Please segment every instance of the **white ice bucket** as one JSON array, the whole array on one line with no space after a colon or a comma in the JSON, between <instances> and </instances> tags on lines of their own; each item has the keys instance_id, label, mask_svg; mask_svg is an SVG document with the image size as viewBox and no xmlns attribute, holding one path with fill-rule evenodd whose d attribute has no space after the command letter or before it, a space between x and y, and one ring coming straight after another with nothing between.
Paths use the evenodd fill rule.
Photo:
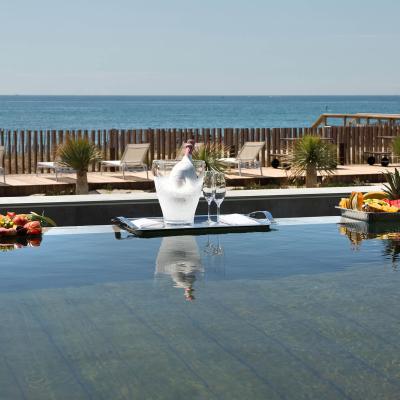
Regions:
<instances>
[{"instance_id":1,"label":"white ice bucket","mask_svg":"<svg viewBox=\"0 0 400 400\"><path fill-rule=\"evenodd\" d=\"M181 161L161 160L154 160L152 166L156 190L163 215L164 223L169 224L182 225L193 224L196 210L202 190L205 167L205 162L201 160L192 160L195 172L189 179L181 178L177 179L175 175L171 173L175 165Z\"/></svg>"}]
</instances>

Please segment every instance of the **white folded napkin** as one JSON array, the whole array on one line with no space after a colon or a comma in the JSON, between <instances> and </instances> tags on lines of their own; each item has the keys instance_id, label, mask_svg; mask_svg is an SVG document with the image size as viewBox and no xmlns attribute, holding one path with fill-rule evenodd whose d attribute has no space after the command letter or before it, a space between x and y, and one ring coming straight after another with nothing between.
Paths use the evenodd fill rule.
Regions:
<instances>
[{"instance_id":1,"label":"white folded napkin","mask_svg":"<svg viewBox=\"0 0 400 400\"><path fill-rule=\"evenodd\" d=\"M236 214L230 214L220 215L220 222L221 222L228 225L259 225L259 222L251 218L244 215L235 213Z\"/></svg>"},{"instance_id":2,"label":"white folded napkin","mask_svg":"<svg viewBox=\"0 0 400 400\"><path fill-rule=\"evenodd\" d=\"M163 225L162 224L161 222L151 219L147 218L140 218L132 221L133 224L140 229L145 228L159 226Z\"/></svg>"}]
</instances>

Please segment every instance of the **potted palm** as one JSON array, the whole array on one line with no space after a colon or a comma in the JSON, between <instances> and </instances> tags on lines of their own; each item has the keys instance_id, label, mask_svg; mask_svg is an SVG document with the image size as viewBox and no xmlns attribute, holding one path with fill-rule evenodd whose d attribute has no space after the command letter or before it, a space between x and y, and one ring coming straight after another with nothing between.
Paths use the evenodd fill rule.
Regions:
<instances>
[{"instance_id":1,"label":"potted palm","mask_svg":"<svg viewBox=\"0 0 400 400\"><path fill-rule=\"evenodd\" d=\"M324 140L317 136L307 135L295 142L292 150L288 157L288 161L291 167L291 174L293 178L298 178L305 174L306 187L317 187L317 176L318 170L330 175L337 166L337 153L336 146Z\"/></svg>"},{"instance_id":2,"label":"potted palm","mask_svg":"<svg viewBox=\"0 0 400 400\"><path fill-rule=\"evenodd\" d=\"M88 185L87 174L90 164L101 160L101 154L94 144L85 139L72 139L74 140L69 140L58 149L58 157L61 165L71 168L76 171L76 194L88 194L89 190Z\"/></svg>"},{"instance_id":3,"label":"potted palm","mask_svg":"<svg viewBox=\"0 0 400 400\"><path fill-rule=\"evenodd\" d=\"M201 160L205 162L205 167L207 171L224 172L227 167L220 159L224 157L228 150L228 147L226 146L213 143L209 143L196 147L193 152L192 156L194 160Z\"/></svg>"},{"instance_id":4,"label":"potted palm","mask_svg":"<svg viewBox=\"0 0 400 400\"><path fill-rule=\"evenodd\" d=\"M386 183L382 186L384 186L384 192L387 193L389 201L390 200L396 200L400 199L400 172L396 167L393 173L389 171L383 173L384 179L385 177Z\"/></svg>"}]
</instances>

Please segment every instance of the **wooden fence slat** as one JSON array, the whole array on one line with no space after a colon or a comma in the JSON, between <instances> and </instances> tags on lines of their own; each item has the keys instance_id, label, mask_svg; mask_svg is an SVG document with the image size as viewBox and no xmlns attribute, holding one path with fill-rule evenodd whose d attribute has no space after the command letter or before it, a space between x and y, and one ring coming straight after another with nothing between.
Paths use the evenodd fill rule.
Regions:
<instances>
[{"instance_id":1,"label":"wooden fence slat","mask_svg":"<svg viewBox=\"0 0 400 400\"><path fill-rule=\"evenodd\" d=\"M222 133L222 128L217 128L216 135L216 140L219 146L221 146L223 140Z\"/></svg>"},{"instance_id":2,"label":"wooden fence slat","mask_svg":"<svg viewBox=\"0 0 400 400\"><path fill-rule=\"evenodd\" d=\"M277 154L282 154L281 144L282 142L282 137L284 137L284 135L282 131L282 128L278 128L280 129L277 129L277 140L276 144L277 150Z\"/></svg>"},{"instance_id":3,"label":"wooden fence slat","mask_svg":"<svg viewBox=\"0 0 400 400\"><path fill-rule=\"evenodd\" d=\"M350 154L351 163L355 163L356 157L356 147L355 149L357 139L356 136L355 126L351 126L350 130L351 132L350 139L351 137L351 156Z\"/></svg>"},{"instance_id":4,"label":"wooden fence slat","mask_svg":"<svg viewBox=\"0 0 400 400\"><path fill-rule=\"evenodd\" d=\"M166 132L166 153L165 158L170 159L171 159L172 150L171 137L171 131L169 128Z\"/></svg>"},{"instance_id":5,"label":"wooden fence slat","mask_svg":"<svg viewBox=\"0 0 400 400\"><path fill-rule=\"evenodd\" d=\"M265 144L261 154L261 166L264 167L266 166L266 154L265 154L267 149ZM264 128L258 130L258 141L264 141L265 143L265 132Z\"/></svg>"},{"instance_id":6,"label":"wooden fence slat","mask_svg":"<svg viewBox=\"0 0 400 400\"><path fill-rule=\"evenodd\" d=\"M157 154L157 159L160 159L161 157L161 142L160 133L160 129L156 129L155 131L156 149L155 153Z\"/></svg>"},{"instance_id":7,"label":"wooden fence slat","mask_svg":"<svg viewBox=\"0 0 400 400\"><path fill-rule=\"evenodd\" d=\"M139 129L138 132L138 142L139 144L143 143L143 129Z\"/></svg>"},{"instance_id":8,"label":"wooden fence slat","mask_svg":"<svg viewBox=\"0 0 400 400\"><path fill-rule=\"evenodd\" d=\"M19 133L21 141L21 170L22 174L25 174L25 155L26 151L25 146L25 131L23 130L22 129Z\"/></svg>"},{"instance_id":9,"label":"wooden fence slat","mask_svg":"<svg viewBox=\"0 0 400 400\"><path fill-rule=\"evenodd\" d=\"M171 155L172 159L176 159L177 155L177 141L176 130L175 127L172 131L171 141L172 145L172 153Z\"/></svg>"},{"instance_id":10,"label":"wooden fence slat","mask_svg":"<svg viewBox=\"0 0 400 400\"><path fill-rule=\"evenodd\" d=\"M269 167L271 162L271 146L270 133L270 129L268 128L262 128L261 131L261 140L266 142L266 147L264 163L263 167Z\"/></svg>"},{"instance_id":11,"label":"wooden fence slat","mask_svg":"<svg viewBox=\"0 0 400 400\"><path fill-rule=\"evenodd\" d=\"M153 129L149 129L150 150L150 166L155 158L155 132Z\"/></svg>"},{"instance_id":12,"label":"wooden fence slat","mask_svg":"<svg viewBox=\"0 0 400 400\"><path fill-rule=\"evenodd\" d=\"M7 132L7 136L8 154L8 169L7 173L11 174L12 172L12 153L11 136L11 132L9 129Z\"/></svg>"},{"instance_id":13,"label":"wooden fence slat","mask_svg":"<svg viewBox=\"0 0 400 400\"><path fill-rule=\"evenodd\" d=\"M5 147L5 146L4 129L0 129L0 145L4 147ZM1 162L0 166L4 168L6 168L5 163L5 156L3 156L3 160Z\"/></svg>"},{"instance_id":14,"label":"wooden fence slat","mask_svg":"<svg viewBox=\"0 0 400 400\"><path fill-rule=\"evenodd\" d=\"M235 155L236 157L238 153L244 144L245 140L245 131L242 127L241 129L236 130L236 135L234 143L235 143Z\"/></svg>"},{"instance_id":15,"label":"wooden fence slat","mask_svg":"<svg viewBox=\"0 0 400 400\"><path fill-rule=\"evenodd\" d=\"M107 149L107 142L108 134L107 130L104 129L102 132L102 149L103 159L106 160L111 160L108 158Z\"/></svg>"},{"instance_id":16,"label":"wooden fence slat","mask_svg":"<svg viewBox=\"0 0 400 400\"><path fill-rule=\"evenodd\" d=\"M161 129L161 158L164 159L165 159L166 151L166 140L165 129Z\"/></svg>"},{"instance_id":17,"label":"wooden fence slat","mask_svg":"<svg viewBox=\"0 0 400 400\"><path fill-rule=\"evenodd\" d=\"M28 130L27 133L27 145L26 149L28 166L28 173L31 174L32 172L32 157L31 138L31 130Z\"/></svg>"},{"instance_id":18,"label":"wooden fence slat","mask_svg":"<svg viewBox=\"0 0 400 400\"><path fill-rule=\"evenodd\" d=\"M119 152L120 156L118 157L121 157L125 149L127 143L126 140L126 133L125 129L121 129L119 132L120 139L119 144Z\"/></svg>"},{"instance_id":19,"label":"wooden fence slat","mask_svg":"<svg viewBox=\"0 0 400 400\"><path fill-rule=\"evenodd\" d=\"M51 139L50 130L46 130L45 141L46 162L47 161L51 161ZM49 173L52 171L48 169L47 172Z\"/></svg>"},{"instance_id":20,"label":"wooden fence slat","mask_svg":"<svg viewBox=\"0 0 400 400\"><path fill-rule=\"evenodd\" d=\"M14 130L13 135L13 152L14 166L14 170L17 175L19 171L18 164L18 131L16 130Z\"/></svg>"},{"instance_id":21,"label":"wooden fence slat","mask_svg":"<svg viewBox=\"0 0 400 400\"><path fill-rule=\"evenodd\" d=\"M118 160L121 158L120 149L120 140L121 134L120 136L120 131L116 129L113 130L114 142L114 147L115 145L114 152L114 160Z\"/></svg>"}]
</instances>

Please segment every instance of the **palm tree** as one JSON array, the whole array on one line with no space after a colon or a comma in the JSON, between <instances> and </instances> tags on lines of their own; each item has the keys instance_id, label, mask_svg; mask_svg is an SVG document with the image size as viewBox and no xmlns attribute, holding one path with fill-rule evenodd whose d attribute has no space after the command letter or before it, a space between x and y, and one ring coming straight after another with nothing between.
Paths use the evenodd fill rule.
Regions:
<instances>
[{"instance_id":1,"label":"palm tree","mask_svg":"<svg viewBox=\"0 0 400 400\"><path fill-rule=\"evenodd\" d=\"M206 165L206 170L211 171L220 172L224 172L228 166L219 160L223 158L229 149L228 147L221 144L213 143L207 143L195 148L192 154L193 160L203 160Z\"/></svg>"},{"instance_id":2,"label":"palm tree","mask_svg":"<svg viewBox=\"0 0 400 400\"><path fill-rule=\"evenodd\" d=\"M384 192L387 193L389 199L391 200L395 200L400 199L400 172L396 167L394 171L395 172L386 171L388 172L383 172L383 174L386 180L386 183L382 186L384 186Z\"/></svg>"},{"instance_id":3,"label":"palm tree","mask_svg":"<svg viewBox=\"0 0 400 400\"><path fill-rule=\"evenodd\" d=\"M291 175L295 178L302 176L305 172L306 183L306 187L317 187L317 172L322 171L330 175L336 167L337 163L337 153L336 146L321 139L320 137L312 135L307 135L295 142L292 150L288 157L288 161L291 166Z\"/></svg>"},{"instance_id":4,"label":"palm tree","mask_svg":"<svg viewBox=\"0 0 400 400\"><path fill-rule=\"evenodd\" d=\"M74 140L69 140L58 149L58 156L60 160L60 164L73 169L76 171L77 178L76 183L76 194L88 194L88 185L87 174L89 166L92 162L96 162L101 160L101 154L93 143L89 143L87 139L78 139Z\"/></svg>"}]
</instances>

